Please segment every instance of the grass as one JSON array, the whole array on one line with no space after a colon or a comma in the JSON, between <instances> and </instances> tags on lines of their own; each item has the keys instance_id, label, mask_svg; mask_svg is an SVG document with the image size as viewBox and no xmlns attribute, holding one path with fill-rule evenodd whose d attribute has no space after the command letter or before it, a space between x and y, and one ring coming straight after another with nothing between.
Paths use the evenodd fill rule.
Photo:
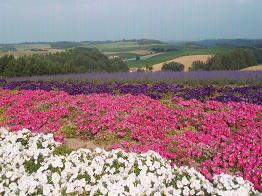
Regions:
<instances>
[{"instance_id":1,"label":"grass","mask_svg":"<svg viewBox=\"0 0 262 196\"><path fill-rule=\"evenodd\" d=\"M59 155L64 156L71 153L72 151L74 151L65 145L63 144L59 146L54 149L53 154L55 155Z\"/></svg>"},{"instance_id":2,"label":"grass","mask_svg":"<svg viewBox=\"0 0 262 196\"><path fill-rule=\"evenodd\" d=\"M122 58L123 59L137 58L136 57L137 55L136 54L128 53L117 53L116 55ZM137 56L141 56L143 55L139 55Z\"/></svg>"},{"instance_id":3,"label":"grass","mask_svg":"<svg viewBox=\"0 0 262 196\"><path fill-rule=\"evenodd\" d=\"M146 60L130 61L127 62L128 66L131 68L139 68L144 67L148 65L152 65L167 61L171 60L178 57L190 55L196 55L213 54L224 51L229 50L231 50L231 48L215 47L213 48L201 48L197 49L187 48L183 48L180 50L176 51L168 52L158 55L152 57Z\"/></svg>"}]
</instances>

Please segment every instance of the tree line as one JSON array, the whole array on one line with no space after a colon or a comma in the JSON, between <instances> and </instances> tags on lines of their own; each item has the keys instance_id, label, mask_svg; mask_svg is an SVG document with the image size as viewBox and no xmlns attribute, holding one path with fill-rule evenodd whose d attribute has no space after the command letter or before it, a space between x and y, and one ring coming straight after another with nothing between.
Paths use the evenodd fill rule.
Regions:
<instances>
[{"instance_id":1,"label":"tree line","mask_svg":"<svg viewBox=\"0 0 262 196\"><path fill-rule=\"evenodd\" d=\"M191 71L200 71L225 70L238 70L251 66L257 65L256 57L254 53L251 49L237 48L229 52L219 53L210 58L209 58L207 62L197 61L193 62L191 69Z\"/></svg>"},{"instance_id":2,"label":"tree line","mask_svg":"<svg viewBox=\"0 0 262 196\"><path fill-rule=\"evenodd\" d=\"M166 63L164 63L161 69L161 71L173 71L177 72L184 71L184 65L180 63L173 61L172 62Z\"/></svg>"},{"instance_id":3,"label":"tree line","mask_svg":"<svg viewBox=\"0 0 262 196\"><path fill-rule=\"evenodd\" d=\"M59 52L51 54L36 54L29 56L23 56L16 58L11 55L6 55L0 58L0 75L9 77L16 76L30 76L34 75L57 74L75 73L96 72L124 72L129 70L127 65L119 59L110 59L99 51L99 50L91 48L75 48L63 52Z\"/></svg>"}]
</instances>

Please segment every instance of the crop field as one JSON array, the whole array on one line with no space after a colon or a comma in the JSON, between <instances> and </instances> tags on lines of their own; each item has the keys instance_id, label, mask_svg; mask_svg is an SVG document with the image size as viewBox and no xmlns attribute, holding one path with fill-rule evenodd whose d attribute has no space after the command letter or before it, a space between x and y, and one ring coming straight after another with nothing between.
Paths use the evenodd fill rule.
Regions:
<instances>
[{"instance_id":1,"label":"crop field","mask_svg":"<svg viewBox=\"0 0 262 196\"><path fill-rule=\"evenodd\" d=\"M252 66L244 69L242 70L255 71L262 71L262 65L256 65L258 66Z\"/></svg>"},{"instance_id":2,"label":"crop field","mask_svg":"<svg viewBox=\"0 0 262 196\"><path fill-rule=\"evenodd\" d=\"M124 83L117 81L116 75L111 75L115 82L91 81L58 81L60 76L55 76L56 81L49 82L47 77L40 81L20 81L13 78L0 81L0 160L2 168L0 172L0 193L9 193L22 192L26 194L61 195L72 194L95 195L112 195L119 194L134 195L144 193L148 195L157 193L165 195L223 195L227 194L236 195L243 193L254 195L261 193L262 176L261 164L262 136L262 85L262 72L239 71L237 72L222 72L212 73L208 77L223 80L227 77L237 76L244 83L240 85L229 83L220 86L210 83L204 72L197 75L200 80L206 80L206 85L196 82L194 86L187 84L179 84L172 82L131 82L123 72ZM172 73L163 73L166 81L167 75ZM101 74L104 79L110 75ZM145 78L146 74L140 77Z\"/></svg>"},{"instance_id":3,"label":"crop field","mask_svg":"<svg viewBox=\"0 0 262 196\"><path fill-rule=\"evenodd\" d=\"M15 46L16 50L17 51L6 51L4 52L0 50L0 56L8 55L12 55L16 57L27 55L40 54L44 54L60 52L65 51L61 49L56 49L50 48L50 45L48 44L19 44ZM37 49L40 51L32 51L32 49Z\"/></svg>"},{"instance_id":4,"label":"crop field","mask_svg":"<svg viewBox=\"0 0 262 196\"><path fill-rule=\"evenodd\" d=\"M128 61L127 63L129 67L144 67L148 65L153 65L164 62L169 61L182 56L197 55L212 55L219 52L231 50L231 48L226 48L217 47L213 48L207 48L209 49L203 48L199 48L195 49L189 48L184 48L177 51L167 52L164 53L145 60L140 60Z\"/></svg>"},{"instance_id":5,"label":"crop field","mask_svg":"<svg viewBox=\"0 0 262 196\"><path fill-rule=\"evenodd\" d=\"M9 55L14 55L12 56L17 57L26 55L41 54L45 54L52 53L61 52L65 50L55 49L47 49L47 51L38 51L22 50L18 51L6 52L0 52L0 56Z\"/></svg>"},{"instance_id":6,"label":"crop field","mask_svg":"<svg viewBox=\"0 0 262 196\"><path fill-rule=\"evenodd\" d=\"M176 62L180 63L184 65L184 71L188 71L191 67L193 62L196 61L201 61L205 62L209 59L208 58L212 57L212 55L190 55L188 56L184 56L176 58L175 59L160 63L156 64L151 67L153 67L153 71L161 71L161 69L164 63Z\"/></svg>"}]
</instances>

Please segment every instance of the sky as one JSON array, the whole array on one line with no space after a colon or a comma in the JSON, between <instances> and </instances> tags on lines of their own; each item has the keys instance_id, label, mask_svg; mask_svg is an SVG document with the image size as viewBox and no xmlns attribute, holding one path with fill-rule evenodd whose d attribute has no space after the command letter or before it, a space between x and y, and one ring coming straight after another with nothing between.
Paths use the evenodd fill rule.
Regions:
<instances>
[{"instance_id":1,"label":"sky","mask_svg":"<svg viewBox=\"0 0 262 196\"><path fill-rule=\"evenodd\" d=\"M49 41L81 41L134 39L145 38L157 39L165 41L182 41L225 38L249 38L253 39L262 38L262 0L0 0L0 43L13 43L26 42Z\"/></svg>"}]
</instances>

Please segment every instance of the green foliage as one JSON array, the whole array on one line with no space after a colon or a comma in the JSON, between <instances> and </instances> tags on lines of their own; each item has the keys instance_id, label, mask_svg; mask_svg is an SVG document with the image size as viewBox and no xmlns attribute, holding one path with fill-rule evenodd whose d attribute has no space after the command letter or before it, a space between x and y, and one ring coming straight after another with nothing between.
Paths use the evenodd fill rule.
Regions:
<instances>
[{"instance_id":1,"label":"green foliage","mask_svg":"<svg viewBox=\"0 0 262 196\"><path fill-rule=\"evenodd\" d=\"M64 134L65 137L70 138L75 137L76 135L77 129L74 125L70 124L68 125L63 125L61 129L61 133Z\"/></svg>"},{"instance_id":2,"label":"green foliage","mask_svg":"<svg viewBox=\"0 0 262 196\"><path fill-rule=\"evenodd\" d=\"M146 65L146 70L151 71L153 70L153 66L151 65Z\"/></svg>"},{"instance_id":3,"label":"green foliage","mask_svg":"<svg viewBox=\"0 0 262 196\"><path fill-rule=\"evenodd\" d=\"M69 148L65 145L63 145L65 144L61 145L55 148L53 152L54 155L62 155L63 156L71 153L73 150Z\"/></svg>"},{"instance_id":4,"label":"green foliage","mask_svg":"<svg viewBox=\"0 0 262 196\"><path fill-rule=\"evenodd\" d=\"M255 55L254 55L253 51L249 49L238 48L226 53L219 53L215 55L215 56L211 58L205 63L201 61L197 61L193 62L191 70L194 71L202 70L206 71L221 70L239 70L247 67L256 65L257 64Z\"/></svg>"},{"instance_id":5,"label":"green foliage","mask_svg":"<svg viewBox=\"0 0 262 196\"><path fill-rule=\"evenodd\" d=\"M255 56L256 60L258 64L262 64L262 49L258 48L254 48L250 49L252 50Z\"/></svg>"},{"instance_id":6,"label":"green foliage","mask_svg":"<svg viewBox=\"0 0 262 196\"><path fill-rule=\"evenodd\" d=\"M32 157L30 160L26 160L24 163L24 167L26 172L30 174L34 173L35 172L41 167L41 163L44 161L44 157L41 155L40 154L37 160L34 160Z\"/></svg>"},{"instance_id":7,"label":"green foliage","mask_svg":"<svg viewBox=\"0 0 262 196\"><path fill-rule=\"evenodd\" d=\"M164 64L161 69L163 71L183 71L184 69L184 65L180 63L176 62L172 61L174 62L166 63Z\"/></svg>"},{"instance_id":8,"label":"green foliage","mask_svg":"<svg viewBox=\"0 0 262 196\"><path fill-rule=\"evenodd\" d=\"M5 114L4 116L5 111L4 108L0 108L0 123L3 123L5 120Z\"/></svg>"},{"instance_id":9,"label":"green foliage","mask_svg":"<svg viewBox=\"0 0 262 196\"><path fill-rule=\"evenodd\" d=\"M137 177L139 175L141 170L139 169L137 159L134 164L134 172L136 175Z\"/></svg>"},{"instance_id":10,"label":"green foliage","mask_svg":"<svg viewBox=\"0 0 262 196\"><path fill-rule=\"evenodd\" d=\"M96 49L84 48L75 48L63 52L51 54L46 54L27 56L21 56L16 59L12 56L5 56L0 58L0 75L9 76L29 76L34 75L57 74L75 73L92 72L123 72L128 71L128 67L124 62L119 59L114 59L110 60L104 55Z\"/></svg>"},{"instance_id":11,"label":"green foliage","mask_svg":"<svg viewBox=\"0 0 262 196\"><path fill-rule=\"evenodd\" d=\"M17 142L21 142L21 144L25 147L28 145L30 137L29 139L29 136L25 136L27 137L17 139Z\"/></svg>"},{"instance_id":12,"label":"green foliage","mask_svg":"<svg viewBox=\"0 0 262 196\"><path fill-rule=\"evenodd\" d=\"M8 64L13 62L15 60L14 56L10 55L6 55L0 58L0 73L4 72L4 71Z\"/></svg>"}]
</instances>

